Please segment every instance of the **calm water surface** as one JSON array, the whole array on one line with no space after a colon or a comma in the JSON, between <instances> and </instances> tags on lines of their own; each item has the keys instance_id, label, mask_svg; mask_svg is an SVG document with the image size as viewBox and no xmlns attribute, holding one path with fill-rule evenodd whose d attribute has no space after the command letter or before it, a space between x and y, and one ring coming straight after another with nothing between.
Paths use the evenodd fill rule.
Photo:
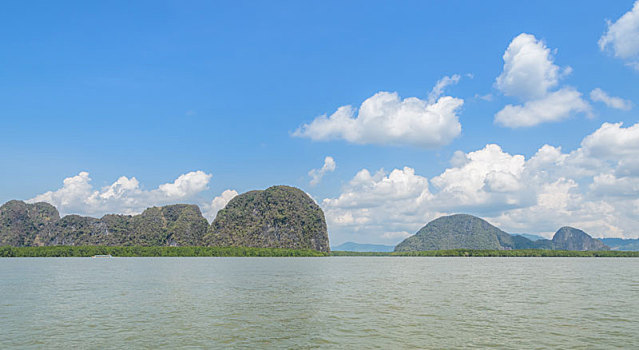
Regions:
<instances>
[{"instance_id":1,"label":"calm water surface","mask_svg":"<svg viewBox=\"0 0 639 350\"><path fill-rule=\"evenodd\" d=\"M372 348L390 349L413 348L639 348L639 259L577 258L476 258L333 257L329 258L40 258L0 258L0 348L44 348L48 349L93 348Z\"/></svg>"}]
</instances>

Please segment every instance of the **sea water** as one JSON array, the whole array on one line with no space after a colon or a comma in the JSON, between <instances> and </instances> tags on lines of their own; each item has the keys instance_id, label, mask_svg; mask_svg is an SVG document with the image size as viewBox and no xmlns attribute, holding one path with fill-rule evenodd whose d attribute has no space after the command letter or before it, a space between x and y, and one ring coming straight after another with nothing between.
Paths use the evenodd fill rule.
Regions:
<instances>
[{"instance_id":1,"label":"sea water","mask_svg":"<svg viewBox=\"0 0 639 350\"><path fill-rule=\"evenodd\" d=\"M86 349L137 348L325 348L329 349L378 348L382 349L445 348L506 348L521 349L544 348L639 348L639 258L458 258L426 257L325 257L314 258L0 258L0 348Z\"/></svg>"}]
</instances>

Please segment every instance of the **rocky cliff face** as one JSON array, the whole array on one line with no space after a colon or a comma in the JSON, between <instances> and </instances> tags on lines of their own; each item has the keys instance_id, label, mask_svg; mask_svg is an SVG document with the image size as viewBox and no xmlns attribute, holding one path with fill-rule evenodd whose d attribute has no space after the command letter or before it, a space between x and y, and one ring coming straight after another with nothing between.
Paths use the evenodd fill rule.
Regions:
<instances>
[{"instance_id":1,"label":"rocky cliff face","mask_svg":"<svg viewBox=\"0 0 639 350\"><path fill-rule=\"evenodd\" d=\"M0 245L20 246L41 245L38 241L38 234L41 232L46 232L52 224L60 219L59 213L55 207L47 203L42 203L28 204L22 201L12 200L0 206Z\"/></svg>"},{"instance_id":2,"label":"rocky cliff face","mask_svg":"<svg viewBox=\"0 0 639 350\"><path fill-rule=\"evenodd\" d=\"M325 252L329 251L329 243L326 224L323 212L319 206L305 193L299 189L287 186L274 186L262 191L251 191L237 196L229 202L225 208L219 211L209 230L206 239L206 244L214 246L235 246L258 247L304 249L312 249Z\"/></svg>"},{"instance_id":3,"label":"rocky cliff face","mask_svg":"<svg viewBox=\"0 0 639 350\"><path fill-rule=\"evenodd\" d=\"M563 250L576 250L580 251L591 250L609 250L611 249L599 240L595 239L583 231L578 229L566 226L559 229L553 237L552 241L554 249Z\"/></svg>"},{"instance_id":4,"label":"rocky cliff face","mask_svg":"<svg viewBox=\"0 0 639 350\"><path fill-rule=\"evenodd\" d=\"M0 207L0 245L22 246L43 245L123 245L168 246L201 245L208 228L208 223L197 206L181 204L149 208L139 215L106 215L100 219L75 215L70 215L60 218L57 210L49 204L45 203L28 204L20 201L11 201Z\"/></svg>"}]
</instances>

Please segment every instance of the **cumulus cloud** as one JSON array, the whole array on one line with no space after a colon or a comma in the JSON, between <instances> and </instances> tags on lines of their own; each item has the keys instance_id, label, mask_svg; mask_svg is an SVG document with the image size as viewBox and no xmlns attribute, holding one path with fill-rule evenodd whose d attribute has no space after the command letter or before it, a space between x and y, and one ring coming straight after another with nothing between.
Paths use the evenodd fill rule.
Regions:
<instances>
[{"instance_id":1,"label":"cumulus cloud","mask_svg":"<svg viewBox=\"0 0 639 350\"><path fill-rule=\"evenodd\" d=\"M133 214L138 213L150 206L167 204L190 199L207 188L212 175L201 171L194 171L179 176L176 180L170 183L163 184L152 190L143 190L135 177L130 178L123 176L118 179L112 184L99 189L94 189L88 172L81 172L77 175L64 179L63 185L60 189L43 193L29 200L29 202L47 202L57 207L62 214L73 213L87 215L101 215L107 213L114 213Z\"/></svg>"},{"instance_id":2,"label":"cumulus cloud","mask_svg":"<svg viewBox=\"0 0 639 350\"><path fill-rule=\"evenodd\" d=\"M562 225L577 226L597 237L635 237L639 211L639 157L639 123L625 128L621 123L603 123L601 127L585 137L578 148L570 152L564 152L560 146L544 145L530 158L504 151L499 145L490 144L481 149L467 153L459 151L453 155L450 167L431 179L416 174L412 168L394 169L390 173L380 170L373 174L365 169L358 172L337 197L324 199L321 204L325 211L332 237L345 240L364 239L395 244L403 238L400 232L414 233L427 222L441 215L463 212L479 215L509 232L539 233L548 237Z\"/></svg>"},{"instance_id":3,"label":"cumulus cloud","mask_svg":"<svg viewBox=\"0 0 639 350\"><path fill-rule=\"evenodd\" d=\"M599 88L597 88L591 91L590 96L591 100L598 102L602 102L609 107L622 110L631 110L632 106L631 102L618 97L610 96L606 92Z\"/></svg>"},{"instance_id":4,"label":"cumulus cloud","mask_svg":"<svg viewBox=\"0 0 639 350\"><path fill-rule=\"evenodd\" d=\"M218 211L224 208L228 203L231 200L238 195L238 191L227 189L220 194L220 196L215 197L210 203L206 203L202 205L203 214L207 220L212 221L214 220L216 216Z\"/></svg>"},{"instance_id":5,"label":"cumulus cloud","mask_svg":"<svg viewBox=\"0 0 639 350\"><path fill-rule=\"evenodd\" d=\"M451 168L447 169L441 174L431 179L431 183L439 189L437 197L438 206L448 209L461 206L466 207L474 205L483 204L494 201L494 194L499 196L509 193L519 192L522 188L521 179L525 161L522 155L511 155L502 151L501 147L495 144L489 144L480 150L464 154L465 162ZM514 197L509 201L517 201Z\"/></svg>"},{"instance_id":6,"label":"cumulus cloud","mask_svg":"<svg viewBox=\"0 0 639 350\"><path fill-rule=\"evenodd\" d=\"M343 189L342 193L336 198L327 198L322 201L332 238L338 241L342 238L343 232L348 232L348 239L370 239L371 236L384 241L393 241L399 237L396 232L412 232L414 228L426 220L434 217L437 213L429 213L424 206L431 197L427 178L415 174L414 169L407 167L396 169L388 173L382 169L372 174L366 169L360 170Z\"/></svg>"},{"instance_id":7,"label":"cumulus cloud","mask_svg":"<svg viewBox=\"0 0 639 350\"><path fill-rule=\"evenodd\" d=\"M591 115L591 107L582 97L581 93L570 87L563 87L555 91L551 89L558 87L560 78L573 70L569 67L561 68L555 64L551 51L544 42L530 34L522 33L513 39L503 56L504 63L503 72L497 77L495 85L504 95L518 98L524 104L518 105L507 105L495 115L495 123L509 128L529 127L548 122L557 122L568 118L577 113L584 113L589 116Z\"/></svg>"},{"instance_id":8,"label":"cumulus cloud","mask_svg":"<svg viewBox=\"0 0 639 350\"><path fill-rule=\"evenodd\" d=\"M463 103L462 99L446 96L439 97L445 87L459 80L459 76L441 79L430 94L429 100L424 100L414 97L402 99L396 92L379 92L363 102L358 110L351 106L343 106L338 108L336 112L329 116L324 115L314 119L311 123L303 125L294 132L292 136L309 138L316 141L322 141L340 139L356 144L407 145L425 148L433 148L448 144L461 133L461 127L457 114Z\"/></svg>"},{"instance_id":9,"label":"cumulus cloud","mask_svg":"<svg viewBox=\"0 0 639 350\"><path fill-rule=\"evenodd\" d=\"M323 166L319 169L313 169L308 172L308 174L311 178L310 185L313 186L317 185L322 179L324 175L328 172L332 172L336 169L336 164L333 158L329 156L325 157Z\"/></svg>"},{"instance_id":10,"label":"cumulus cloud","mask_svg":"<svg viewBox=\"0 0 639 350\"><path fill-rule=\"evenodd\" d=\"M639 71L639 1L636 1L631 10L627 12L614 22L608 21L608 27L606 32L600 39L598 43L601 50L603 51L608 49L612 51L615 57L625 60L625 63Z\"/></svg>"},{"instance_id":11,"label":"cumulus cloud","mask_svg":"<svg viewBox=\"0 0 639 350\"><path fill-rule=\"evenodd\" d=\"M544 97L550 88L554 87L558 84L559 74L559 67L553 63L554 59L543 41L537 39L531 34L522 33L513 39L506 50L503 56L504 63L503 72L497 77L496 85L498 89L508 96L513 96L523 100L527 100Z\"/></svg>"},{"instance_id":12,"label":"cumulus cloud","mask_svg":"<svg viewBox=\"0 0 639 350\"><path fill-rule=\"evenodd\" d=\"M522 105L507 105L495 115L495 123L509 128L530 127L543 123L560 121L568 118L575 113L582 112L591 115L591 106L581 98L582 94L572 88L568 87L548 94L540 99L528 101Z\"/></svg>"},{"instance_id":13,"label":"cumulus cloud","mask_svg":"<svg viewBox=\"0 0 639 350\"><path fill-rule=\"evenodd\" d=\"M622 159L628 157L633 157L639 155L639 123L624 129L622 122L616 123L609 123L605 122L598 130L584 138L581 144L584 149L592 156L600 158L611 159Z\"/></svg>"}]
</instances>

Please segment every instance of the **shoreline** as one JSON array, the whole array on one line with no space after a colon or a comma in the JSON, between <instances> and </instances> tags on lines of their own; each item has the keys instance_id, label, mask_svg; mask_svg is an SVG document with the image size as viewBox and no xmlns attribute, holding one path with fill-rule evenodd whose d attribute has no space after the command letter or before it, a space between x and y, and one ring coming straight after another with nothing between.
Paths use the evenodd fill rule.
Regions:
<instances>
[{"instance_id":1,"label":"shoreline","mask_svg":"<svg viewBox=\"0 0 639 350\"><path fill-rule=\"evenodd\" d=\"M639 257L639 251L576 251L533 249L509 250L484 250L462 249L398 252L361 252L341 251L323 252L312 250L304 250L280 248L224 247L185 246L181 247L147 246L59 246L19 247L1 246L0 251L0 257L89 257L103 255L108 255L114 257L611 257L626 258Z\"/></svg>"}]
</instances>

